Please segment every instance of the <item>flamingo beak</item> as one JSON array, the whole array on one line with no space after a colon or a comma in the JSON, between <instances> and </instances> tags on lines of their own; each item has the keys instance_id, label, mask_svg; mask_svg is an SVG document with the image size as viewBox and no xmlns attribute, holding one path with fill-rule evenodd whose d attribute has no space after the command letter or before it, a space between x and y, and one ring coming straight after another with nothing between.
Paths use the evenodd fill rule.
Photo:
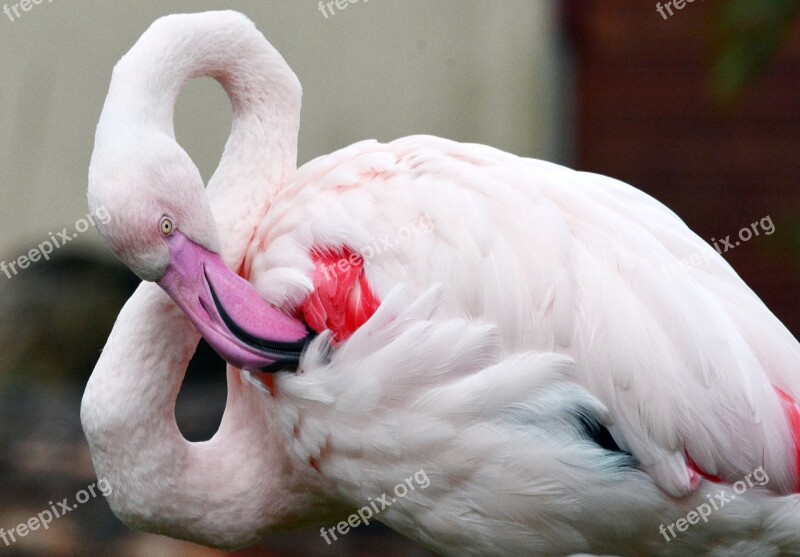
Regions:
<instances>
[{"instance_id":1,"label":"flamingo beak","mask_svg":"<svg viewBox=\"0 0 800 557\"><path fill-rule=\"evenodd\" d=\"M219 254L213 252L193 242L176 229L166 240L170 251L170 261L163 276L157 282L183 311L215 351L230 364L238 368L251 371L275 371L296 368L303 350L314 334L304 323L278 310L263 300L250 283L230 270Z\"/></svg>"}]
</instances>

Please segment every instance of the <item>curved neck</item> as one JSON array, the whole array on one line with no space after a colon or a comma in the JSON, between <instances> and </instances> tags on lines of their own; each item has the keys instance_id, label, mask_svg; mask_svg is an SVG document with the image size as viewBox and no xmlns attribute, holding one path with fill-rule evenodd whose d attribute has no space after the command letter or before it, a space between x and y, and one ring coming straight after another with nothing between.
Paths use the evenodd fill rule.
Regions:
<instances>
[{"instance_id":1,"label":"curved neck","mask_svg":"<svg viewBox=\"0 0 800 557\"><path fill-rule=\"evenodd\" d=\"M289 455L274 401L242 381L240 371L228 369L228 402L219 432L207 443L189 443L180 435L173 411L188 362L199 341L199 333L159 287L145 282L124 307L88 384L82 401L81 418L98 475L107 477L114 491L108 498L117 515L133 527L225 547L251 542L272 529L299 526L322 510L318 486L298 472ZM98 128L96 144L120 146L125 156L136 157L127 148L161 133L174 141L173 114L175 102L183 86L194 77L211 76L225 88L234 108L232 131L219 166L207 189L228 264L238 270L256 226L269 208L273 194L295 173L301 86L283 59L246 18L234 12L211 12L199 14L168 16L155 22L116 67Z\"/></svg>"},{"instance_id":2,"label":"curved neck","mask_svg":"<svg viewBox=\"0 0 800 557\"><path fill-rule=\"evenodd\" d=\"M228 369L228 401L219 431L209 442L191 443L182 438L173 411L185 370L200 337L186 317L156 285L144 282L124 307L86 387L81 408L81 419L98 477L105 477L113 489L107 500L117 516L132 527L220 547L231 547L251 543L266 533L306 525L329 515L330 502L325 501L313 475L300 473L303 467L293 462L274 401L242 381L239 370Z\"/></svg>"},{"instance_id":3,"label":"curved neck","mask_svg":"<svg viewBox=\"0 0 800 557\"><path fill-rule=\"evenodd\" d=\"M163 17L155 22L115 67L110 88L98 129L103 129L104 118L123 126L122 131L139 130L144 126L165 134L175 141L173 118L176 99L186 83L195 77L213 77L224 88L232 104L233 114L231 133L218 167L208 184L207 192L221 238L228 239L223 249L227 261L235 269L239 268L246 244L280 188L290 181L296 170L297 148L302 90L299 81L283 58L246 17L238 13L225 11Z\"/></svg>"}]
</instances>

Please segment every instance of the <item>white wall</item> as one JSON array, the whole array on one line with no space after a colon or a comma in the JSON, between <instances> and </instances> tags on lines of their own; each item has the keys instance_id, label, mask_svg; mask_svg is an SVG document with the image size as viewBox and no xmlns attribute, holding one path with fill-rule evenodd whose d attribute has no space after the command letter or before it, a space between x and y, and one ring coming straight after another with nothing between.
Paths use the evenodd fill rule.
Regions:
<instances>
[{"instance_id":1,"label":"white wall","mask_svg":"<svg viewBox=\"0 0 800 557\"><path fill-rule=\"evenodd\" d=\"M300 163L366 137L387 140L414 133L430 133L458 140L486 143L522 155L568 162L570 145L568 68L561 67L554 3L549 0L496 1L464 0L446 2L395 0L359 0L325 19L315 1L158 1L44 0L13 21L0 12L0 259L12 259L47 238L48 232L71 226L87 212L85 197L87 167L93 144L93 136L113 65L155 18L168 13L233 8L248 14L288 61L304 85L304 106L300 142ZM230 126L230 111L224 92L211 79L192 82L179 100L176 116L176 134L207 180L218 160ZM92 229L73 243L99 244L99 235ZM0 0L10 7L20 0Z\"/></svg>"}]
</instances>

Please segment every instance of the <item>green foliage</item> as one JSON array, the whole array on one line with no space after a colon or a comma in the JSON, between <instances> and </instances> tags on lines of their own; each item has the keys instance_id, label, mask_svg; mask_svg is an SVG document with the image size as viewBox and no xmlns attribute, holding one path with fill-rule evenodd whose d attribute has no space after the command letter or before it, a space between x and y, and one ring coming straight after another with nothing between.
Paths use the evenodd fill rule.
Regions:
<instances>
[{"instance_id":1,"label":"green foliage","mask_svg":"<svg viewBox=\"0 0 800 557\"><path fill-rule=\"evenodd\" d=\"M713 39L717 52L711 73L713 94L723 105L729 105L737 100L746 86L766 68L782 44L788 32L800 14L800 0L730 0L720 4L713 14Z\"/></svg>"}]
</instances>

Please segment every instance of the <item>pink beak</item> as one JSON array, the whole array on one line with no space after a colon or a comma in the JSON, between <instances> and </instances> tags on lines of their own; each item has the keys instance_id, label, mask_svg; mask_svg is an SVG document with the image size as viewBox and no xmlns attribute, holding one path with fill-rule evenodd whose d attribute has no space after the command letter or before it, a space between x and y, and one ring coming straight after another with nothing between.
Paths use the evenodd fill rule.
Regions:
<instances>
[{"instance_id":1,"label":"pink beak","mask_svg":"<svg viewBox=\"0 0 800 557\"><path fill-rule=\"evenodd\" d=\"M287 315L268 304L260 297L251 284L230 270L220 256L193 242L177 230L167 238L171 258L163 277L157 282L184 312L215 351L230 364L241 369L253 371L274 371L296 368L303 350L314 334L304 323Z\"/></svg>"}]
</instances>

